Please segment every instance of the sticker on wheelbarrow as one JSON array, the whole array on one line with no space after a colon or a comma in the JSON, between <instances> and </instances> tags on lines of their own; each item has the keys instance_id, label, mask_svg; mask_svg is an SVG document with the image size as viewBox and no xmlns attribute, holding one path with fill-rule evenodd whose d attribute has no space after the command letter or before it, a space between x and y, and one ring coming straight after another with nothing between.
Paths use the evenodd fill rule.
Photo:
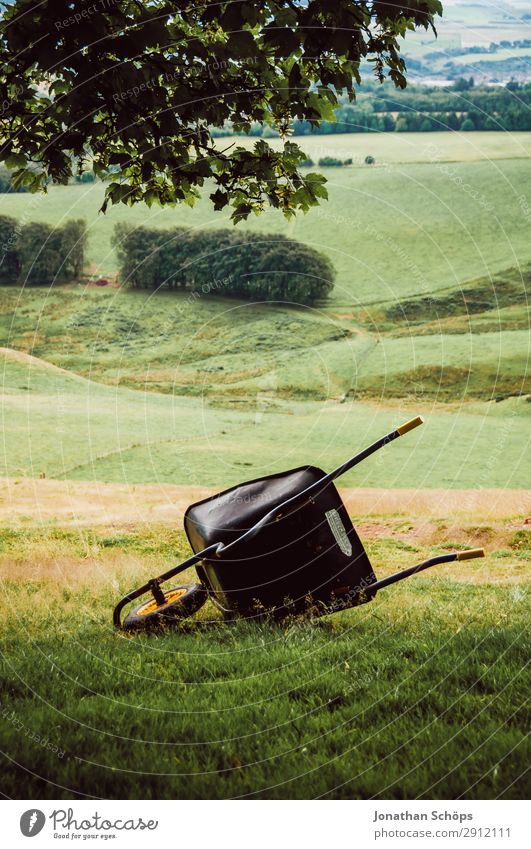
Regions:
<instances>
[{"instance_id":1,"label":"sticker on wheelbarrow","mask_svg":"<svg viewBox=\"0 0 531 849\"><path fill-rule=\"evenodd\" d=\"M352 546L339 514L335 508L326 512L325 515L333 535L340 549L346 556L350 556L352 553Z\"/></svg>"}]
</instances>

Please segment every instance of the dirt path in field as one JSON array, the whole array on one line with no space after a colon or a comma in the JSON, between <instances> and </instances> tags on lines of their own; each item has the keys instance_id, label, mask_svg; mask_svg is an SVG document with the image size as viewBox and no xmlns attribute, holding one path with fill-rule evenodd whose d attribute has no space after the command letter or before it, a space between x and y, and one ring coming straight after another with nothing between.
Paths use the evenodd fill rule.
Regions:
<instances>
[{"instance_id":1,"label":"dirt path in field","mask_svg":"<svg viewBox=\"0 0 531 849\"><path fill-rule=\"evenodd\" d=\"M0 478L0 523L4 525L30 527L45 525L75 526L96 525L129 526L139 524L160 522L182 527L183 514L188 505L217 491L207 487L158 484L126 485L91 482L20 478ZM431 520L450 517L460 521L476 521L482 524L498 520L512 520L518 525L531 515L531 491L491 489L476 490L410 489L397 490L352 488L340 490L350 513L372 528L374 536L378 536L378 518L412 518ZM387 526L384 520L382 524L382 532Z\"/></svg>"}]
</instances>

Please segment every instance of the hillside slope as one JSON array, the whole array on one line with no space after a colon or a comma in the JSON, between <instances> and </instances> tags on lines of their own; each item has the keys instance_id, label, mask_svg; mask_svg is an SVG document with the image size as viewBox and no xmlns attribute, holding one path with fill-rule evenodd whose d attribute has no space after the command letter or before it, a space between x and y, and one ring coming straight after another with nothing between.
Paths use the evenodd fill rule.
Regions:
<instances>
[{"instance_id":1,"label":"hillside slope","mask_svg":"<svg viewBox=\"0 0 531 849\"><path fill-rule=\"evenodd\" d=\"M205 399L140 391L98 384L28 360L4 355L1 367L3 393L0 411L0 424L3 435L1 476L61 478L129 484L156 482L221 488L258 476L310 463L329 470L417 412L426 416L426 426L380 452L342 478L342 485L362 487L525 488L528 484L529 405L524 399L459 405L385 403L290 401L274 398L274 408L270 408L271 395L257 395L251 408L237 411L215 406Z\"/></svg>"}]
</instances>

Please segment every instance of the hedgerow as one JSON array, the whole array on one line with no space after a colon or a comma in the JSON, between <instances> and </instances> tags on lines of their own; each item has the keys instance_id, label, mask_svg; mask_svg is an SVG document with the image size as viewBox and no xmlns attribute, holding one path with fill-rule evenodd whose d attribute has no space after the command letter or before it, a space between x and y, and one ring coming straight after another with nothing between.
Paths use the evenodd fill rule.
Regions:
<instances>
[{"instance_id":1,"label":"hedgerow","mask_svg":"<svg viewBox=\"0 0 531 849\"><path fill-rule=\"evenodd\" d=\"M312 304L324 298L332 290L335 271L329 259L313 248L281 235L248 233L226 229L196 232L191 232L183 228L160 230L143 227L132 229L120 223L115 229L113 241L118 253L122 284L130 287L156 289L180 289L192 292L261 301L286 301L303 304Z\"/></svg>"}]
</instances>

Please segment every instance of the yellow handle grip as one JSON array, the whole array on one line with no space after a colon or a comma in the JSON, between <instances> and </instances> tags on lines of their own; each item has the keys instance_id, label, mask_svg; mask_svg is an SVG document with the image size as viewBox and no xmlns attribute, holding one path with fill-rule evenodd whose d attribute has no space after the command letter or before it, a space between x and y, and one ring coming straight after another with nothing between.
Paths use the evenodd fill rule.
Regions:
<instances>
[{"instance_id":1,"label":"yellow handle grip","mask_svg":"<svg viewBox=\"0 0 531 849\"><path fill-rule=\"evenodd\" d=\"M478 548L460 552L457 555L457 561L486 557L486 551L482 548Z\"/></svg>"},{"instance_id":2,"label":"yellow handle grip","mask_svg":"<svg viewBox=\"0 0 531 849\"><path fill-rule=\"evenodd\" d=\"M422 416L418 416L400 426L396 428L396 431L400 436L408 432L424 423Z\"/></svg>"}]
</instances>

